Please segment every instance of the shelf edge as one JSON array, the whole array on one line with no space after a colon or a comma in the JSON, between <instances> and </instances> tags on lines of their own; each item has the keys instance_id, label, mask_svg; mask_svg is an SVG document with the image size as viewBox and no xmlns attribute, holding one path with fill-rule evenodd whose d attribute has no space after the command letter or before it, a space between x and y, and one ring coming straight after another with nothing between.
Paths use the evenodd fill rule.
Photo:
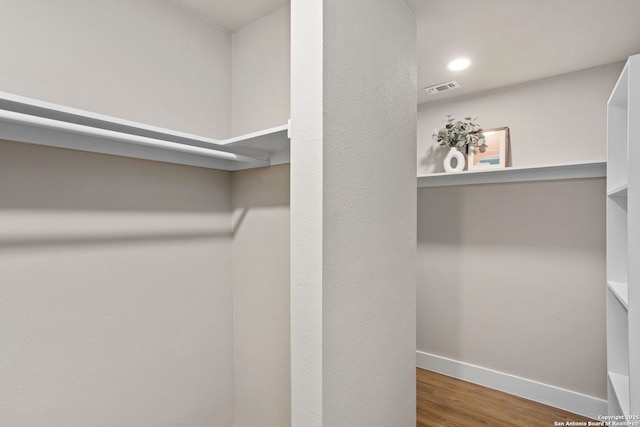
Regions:
<instances>
[{"instance_id":1,"label":"shelf edge","mask_svg":"<svg viewBox=\"0 0 640 427\"><path fill-rule=\"evenodd\" d=\"M609 97L607 101L607 106L612 106L626 108L628 104L628 86L629 64L629 60L627 60L619 76Z\"/></svg>"},{"instance_id":2,"label":"shelf edge","mask_svg":"<svg viewBox=\"0 0 640 427\"><path fill-rule=\"evenodd\" d=\"M608 198L609 197L615 197L622 198L627 197L627 184L622 184L607 191Z\"/></svg>"},{"instance_id":3,"label":"shelf edge","mask_svg":"<svg viewBox=\"0 0 640 427\"><path fill-rule=\"evenodd\" d=\"M627 311L628 309L628 286L626 283L620 282L611 281L607 281L607 287L611 292L618 300L622 304Z\"/></svg>"},{"instance_id":4,"label":"shelf edge","mask_svg":"<svg viewBox=\"0 0 640 427\"><path fill-rule=\"evenodd\" d=\"M242 135L225 139L218 142L222 145L226 145L233 144L244 141L262 137L276 133L287 131L289 130L288 124L283 124L285 125L281 125Z\"/></svg>"},{"instance_id":5,"label":"shelf edge","mask_svg":"<svg viewBox=\"0 0 640 427\"><path fill-rule=\"evenodd\" d=\"M579 179L588 178L602 177L606 176L606 162L601 162L579 163L571 164L514 168L509 168L497 170L475 172L441 173L422 176L418 177L418 187L433 187L459 185L467 185L514 182L542 181L547 180Z\"/></svg>"},{"instance_id":6,"label":"shelf edge","mask_svg":"<svg viewBox=\"0 0 640 427\"><path fill-rule=\"evenodd\" d=\"M0 139L17 142L149 160L231 171L266 166L283 162L289 149L288 124L278 126L249 134L223 140L219 140L158 127L55 104L0 91Z\"/></svg>"},{"instance_id":7,"label":"shelf edge","mask_svg":"<svg viewBox=\"0 0 640 427\"><path fill-rule=\"evenodd\" d=\"M623 412L623 415L630 415L629 382L629 377L625 375L618 374L613 372L608 372L609 381L610 381L616 398Z\"/></svg>"}]
</instances>

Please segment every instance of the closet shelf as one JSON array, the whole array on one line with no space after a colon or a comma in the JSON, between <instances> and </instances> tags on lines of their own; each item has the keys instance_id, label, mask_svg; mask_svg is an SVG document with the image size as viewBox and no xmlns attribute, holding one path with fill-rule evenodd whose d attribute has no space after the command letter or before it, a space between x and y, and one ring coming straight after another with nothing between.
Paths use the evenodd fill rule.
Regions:
<instances>
[{"instance_id":1,"label":"closet shelf","mask_svg":"<svg viewBox=\"0 0 640 427\"><path fill-rule=\"evenodd\" d=\"M436 173L418 177L418 187L433 187L459 185L466 185L496 183L536 181L566 179L602 177L606 176L606 162L594 162L590 163L582 163L528 167L513 167L495 170L477 171L466 171L455 173Z\"/></svg>"},{"instance_id":2,"label":"closet shelf","mask_svg":"<svg viewBox=\"0 0 640 427\"><path fill-rule=\"evenodd\" d=\"M610 281L606 283L609 289L616 297L624 307L628 310L628 287L627 283Z\"/></svg>"},{"instance_id":3,"label":"closet shelf","mask_svg":"<svg viewBox=\"0 0 640 427\"><path fill-rule=\"evenodd\" d=\"M618 197L623 198L627 197L627 184L624 184L607 191L607 195L610 197Z\"/></svg>"},{"instance_id":4,"label":"closet shelf","mask_svg":"<svg viewBox=\"0 0 640 427\"><path fill-rule=\"evenodd\" d=\"M630 406L629 383L629 377L625 375L609 372L608 376L610 381L616 398L623 412L623 415L630 415Z\"/></svg>"},{"instance_id":5,"label":"closet shelf","mask_svg":"<svg viewBox=\"0 0 640 427\"><path fill-rule=\"evenodd\" d=\"M72 108L7 93L0 92L0 139L84 151L231 171L266 166L288 161L289 144L287 124L242 136L223 140L218 140L148 125Z\"/></svg>"}]
</instances>

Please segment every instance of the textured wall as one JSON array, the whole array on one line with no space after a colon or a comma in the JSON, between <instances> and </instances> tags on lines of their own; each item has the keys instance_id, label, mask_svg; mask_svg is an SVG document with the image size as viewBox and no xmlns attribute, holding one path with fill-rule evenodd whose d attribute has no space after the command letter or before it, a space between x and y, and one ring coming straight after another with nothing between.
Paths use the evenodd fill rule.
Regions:
<instances>
[{"instance_id":1,"label":"textured wall","mask_svg":"<svg viewBox=\"0 0 640 427\"><path fill-rule=\"evenodd\" d=\"M289 236L289 165L232 172L233 240L234 327L235 393L235 427L285 427L291 425L290 384L290 375Z\"/></svg>"},{"instance_id":2,"label":"textured wall","mask_svg":"<svg viewBox=\"0 0 640 427\"><path fill-rule=\"evenodd\" d=\"M324 234L324 284L323 288L324 322L323 376L325 425L415 426L415 295L416 189L415 172L412 167L415 161L416 115L415 17L402 0L325 1L324 42Z\"/></svg>"},{"instance_id":3,"label":"textured wall","mask_svg":"<svg viewBox=\"0 0 640 427\"><path fill-rule=\"evenodd\" d=\"M552 385L599 398L606 398L605 313L605 179L592 179L424 188L418 190L418 350Z\"/></svg>"},{"instance_id":4,"label":"textured wall","mask_svg":"<svg viewBox=\"0 0 640 427\"><path fill-rule=\"evenodd\" d=\"M292 0L291 5L291 162L291 286L290 294L291 314L291 384L292 426L319 427L323 425L322 353L323 337L322 291L323 283L323 150L323 57L322 53L323 45L323 0L310 1Z\"/></svg>"},{"instance_id":5,"label":"textured wall","mask_svg":"<svg viewBox=\"0 0 640 427\"><path fill-rule=\"evenodd\" d=\"M231 205L229 173L210 170L0 141L0 340L2 347L0 366L0 425L13 427L98 425L107 427L201 426L229 427L233 425L233 336L231 252Z\"/></svg>"},{"instance_id":6,"label":"textured wall","mask_svg":"<svg viewBox=\"0 0 640 427\"><path fill-rule=\"evenodd\" d=\"M291 43L290 6L286 5L232 34L232 135L236 136L280 125L286 124L290 116L290 47Z\"/></svg>"},{"instance_id":7,"label":"textured wall","mask_svg":"<svg viewBox=\"0 0 640 427\"><path fill-rule=\"evenodd\" d=\"M82 0L3 0L0 18L0 66L2 70L0 90L64 105L182 131L218 138L230 137L231 109L231 37L198 17L161 1L147 0L86 1Z\"/></svg>"},{"instance_id":8,"label":"textured wall","mask_svg":"<svg viewBox=\"0 0 640 427\"><path fill-rule=\"evenodd\" d=\"M356 1L325 0L320 2L292 2L292 187L291 192L292 250L292 385L293 425L302 426L415 426L415 245L416 241L415 120L416 115L415 18L402 0Z\"/></svg>"}]
</instances>

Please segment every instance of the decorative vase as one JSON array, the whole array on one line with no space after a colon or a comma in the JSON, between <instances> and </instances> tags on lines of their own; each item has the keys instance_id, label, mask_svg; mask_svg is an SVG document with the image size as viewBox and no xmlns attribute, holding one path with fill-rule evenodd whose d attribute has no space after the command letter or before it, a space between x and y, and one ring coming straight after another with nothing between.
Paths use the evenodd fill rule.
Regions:
<instances>
[{"instance_id":1,"label":"decorative vase","mask_svg":"<svg viewBox=\"0 0 640 427\"><path fill-rule=\"evenodd\" d=\"M446 172L458 172L463 171L466 163L464 154L459 151L457 147L450 147L450 150L443 162L443 165ZM454 159L458 162L455 166L452 166Z\"/></svg>"}]
</instances>

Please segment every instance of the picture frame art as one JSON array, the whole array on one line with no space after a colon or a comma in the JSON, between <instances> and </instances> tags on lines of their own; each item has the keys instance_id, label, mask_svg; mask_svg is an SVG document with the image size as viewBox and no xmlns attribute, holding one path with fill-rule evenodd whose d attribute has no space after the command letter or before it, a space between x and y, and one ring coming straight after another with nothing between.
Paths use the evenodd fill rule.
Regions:
<instances>
[{"instance_id":1,"label":"picture frame art","mask_svg":"<svg viewBox=\"0 0 640 427\"><path fill-rule=\"evenodd\" d=\"M485 145L481 148L475 148L469 147L468 160L468 170L478 171L485 170L502 169L507 166L508 153L510 144L509 131L508 127L481 130L485 140Z\"/></svg>"}]
</instances>

